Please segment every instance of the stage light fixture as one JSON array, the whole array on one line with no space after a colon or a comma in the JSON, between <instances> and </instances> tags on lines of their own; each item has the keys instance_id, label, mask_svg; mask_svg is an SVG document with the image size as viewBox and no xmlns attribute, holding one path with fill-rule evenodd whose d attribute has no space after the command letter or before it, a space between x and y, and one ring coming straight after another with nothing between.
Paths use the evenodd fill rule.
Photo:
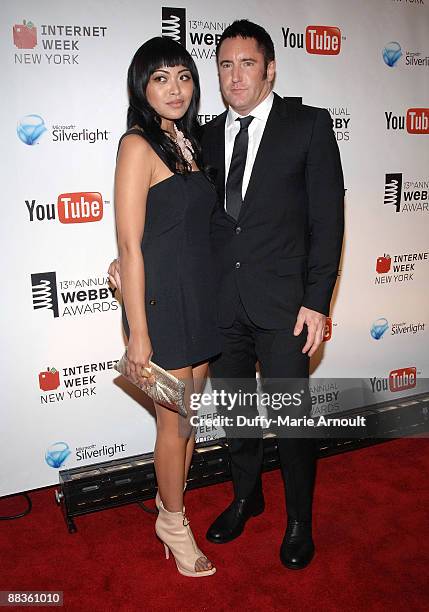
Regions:
<instances>
[{"instance_id":1,"label":"stage light fixture","mask_svg":"<svg viewBox=\"0 0 429 612\"><path fill-rule=\"evenodd\" d=\"M152 452L77 468L61 470L58 475L60 488L55 491L56 502L61 506L68 530L71 534L77 530L74 518L85 514L130 503L140 504L155 497L157 488ZM406 436L421 434L429 431L429 393L399 399L395 402L386 402L331 415L344 418L365 417L366 424L359 437L348 435L338 437L329 430L321 428L318 438L319 457L324 457ZM223 482L231 479L227 440L220 439L197 444L195 449L187 486L188 490ZM264 439L263 472L279 468L279 462L276 437L269 433Z\"/></svg>"}]
</instances>

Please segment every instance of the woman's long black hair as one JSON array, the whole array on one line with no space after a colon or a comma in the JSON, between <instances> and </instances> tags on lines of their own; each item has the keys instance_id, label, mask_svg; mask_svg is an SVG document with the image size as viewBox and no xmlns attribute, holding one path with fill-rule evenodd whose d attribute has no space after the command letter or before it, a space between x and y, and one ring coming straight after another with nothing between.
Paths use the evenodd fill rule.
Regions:
<instances>
[{"instance_id":1,"label":"woman's long black hair","mask_svg":"<svg viewBox=\"0 0 429 612\"><path fill-rule=\"evenodd\" d=\"M175 122L178 128L191 143L194 151L194 158L199 169L203 166L201 157L200 136L201 129L197 117L200 95L199 75L195 63L188 51L180 44L170 38L154 37L143 44L136 52L128 70L128 85L129 105L127 117L127 125L129 129L136 125L142 129L146 138L150 144L157 145L161 149L167 165L172 172L186 174L191 171L191 166L183 157L179 149L161 128L161 119L154 109L149 104L146 95L146 88L152 74L159 68L182 65L190 71L193 81L193 95L188 110L182 118Z\"/></svg>"}]
</instances>

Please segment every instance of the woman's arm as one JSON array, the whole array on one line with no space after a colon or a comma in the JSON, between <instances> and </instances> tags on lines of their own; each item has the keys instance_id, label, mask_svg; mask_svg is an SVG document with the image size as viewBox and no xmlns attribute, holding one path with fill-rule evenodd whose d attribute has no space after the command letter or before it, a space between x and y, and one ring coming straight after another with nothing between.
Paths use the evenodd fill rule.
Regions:
<instances>
[{"instance_id":1,"label":"woman's arm","mask_svg":"<svg viewBox=\"0 0 429 612\"><path fill-rule=\"evenodd\" d=\"M141 243L144 230L147 196L154 167L154 155L152 149L142 137L130 134L122 140L118 154L115 177L115 209L118 246L121 263L121 277L122 293L130 329L130 334L127 352L131 375L141 380L141 369L147 366L152 353L152 348L148 332L145 307L145 284L144 261L141 249Z\"/></svg>"}]
</instances>

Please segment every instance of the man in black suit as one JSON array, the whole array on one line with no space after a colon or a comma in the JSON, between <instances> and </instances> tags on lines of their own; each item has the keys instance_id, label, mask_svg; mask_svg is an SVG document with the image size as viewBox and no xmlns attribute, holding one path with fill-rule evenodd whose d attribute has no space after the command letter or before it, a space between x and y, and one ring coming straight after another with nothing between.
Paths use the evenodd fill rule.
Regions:
<instances>
[{"instance_id":1,"label":"man in black suit","mask_svg":"<svg viewBox=\"0 0 429 612\"><path fill-rule=\"evenodd\" d=\"M272 91L275 74L274 46L269 34L261 27L246 20L233 22L222 34L217 49L217 63L222 96L230 108L205 126L202 144L205 160L215 177L220 202L213 219L213 242L219 277L219 318L223 339L222 354L210 365L214 386L251 391L256 389L255 368L258 361L262 383L276 380L276 389L290 390L293 381L308 380L310 358L321 344L342 249L344 188L340 157L328 110L286 102ZM299 569L308 565L314 554L312 534L312 503L316 464L316 443L310 436L296 437L277 429L278 446L286 493L287 528L280 550L281 561L288 568ZM264 511L261 475L263 446L261 434L238 437L237 429L227 434L234 488L234 500L209 528L206 536L211 542L225 543L241 535L247 519ZM309 415L311 403L307 395L297 415ZM245 414L256 414L256 407L248 406Z\"/></svg>"}]
</instances>

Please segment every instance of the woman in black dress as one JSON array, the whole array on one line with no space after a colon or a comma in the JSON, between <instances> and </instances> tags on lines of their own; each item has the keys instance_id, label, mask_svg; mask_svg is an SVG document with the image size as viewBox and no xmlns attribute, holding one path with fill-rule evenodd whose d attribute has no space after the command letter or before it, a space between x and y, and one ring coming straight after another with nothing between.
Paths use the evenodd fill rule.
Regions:
<instances>
[{"instance_id":1,"label":"woman in black dress","mask_svg":"<svg viewBox=\"0 0 429 612\"><path fill-rule=\"evenodd\" d=\"M184 47L170 39L156 37L143 44L134 56L128 72L129 107L128 114L128 130L120 140L115 179L116 221L121 268L121 287L123 299L123 321L128 340L127 354L131 376L141 379L150 359L186 382L187 397L195 391L199 392L206 375L209 359L221 351L216 323L214 277L209 236L210 217L216 202L215 190L203 172L198 136L197 110L199 99L199 79L194 61ZM164 542L167 559L169 549L173 553L179 572L189 576L212 575L216 570L196 544L184 513L183 492L194 446L194 433L181 416L155 403L157 419L157 435L154 458L158 484L156 534Z\"/></svg>"}]
</instances>

